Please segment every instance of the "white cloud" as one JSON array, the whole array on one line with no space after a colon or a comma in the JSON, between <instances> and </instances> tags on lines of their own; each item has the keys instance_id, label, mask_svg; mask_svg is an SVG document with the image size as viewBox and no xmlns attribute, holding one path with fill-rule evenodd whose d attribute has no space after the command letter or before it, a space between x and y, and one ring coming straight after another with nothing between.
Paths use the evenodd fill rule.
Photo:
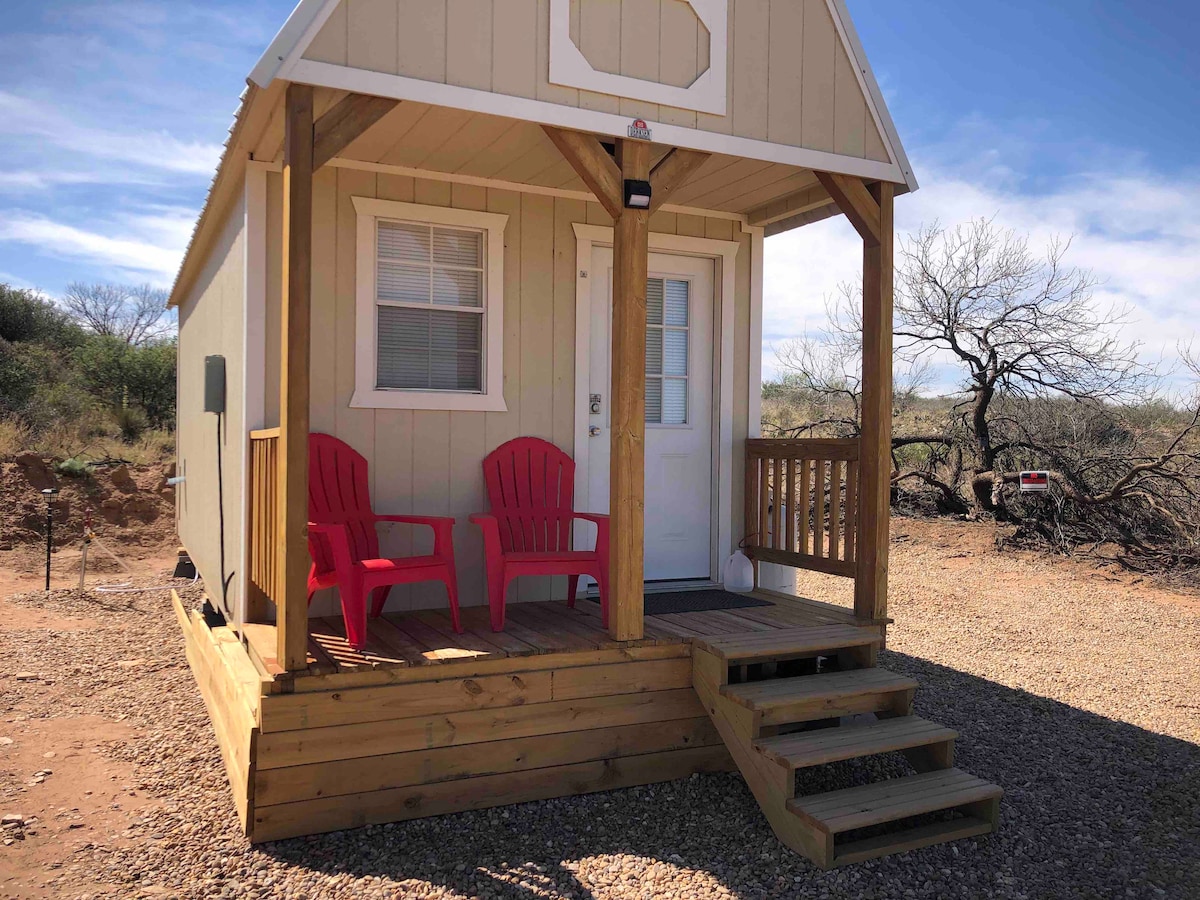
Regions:
<instances>
[{"instance_id":1,"label":"white cloud","mask_svg":"<svg viewBox=\"0 0 1200 900\"><path fill-rule=\"evenodd\" d=\"M1009 168L983 150L967 165L914 161L923 188L896 201L898 237L936 219L948 227L979 217L993 217L999 226L1029 235L1032 249L1042 248L1055 236L1073 239L1066 262L1094 272L1100 282L1095 292L1097 307L1129 306L1131 322L1121 330L1121 338L1143 342L1145 360L1174 359L1177 344L1196 337L1200 295L1200 176L1161 177L1131 164L1115 170L1080 172L1036 193L1025 189ZM773 350L784 338L819 332L825 324L825 299L834 295L840 283L857 279L861 271L861 242L842 216L769 239L766 243L764 334L764 371L767 377L777 374Z\"/></svg>"},{"instance_id":2,"label":"white cloud","mask_svg":"<svg viewBox=\"0 0 1200 900\"><path fill-rule=\"evenodd\" d=\"M19 212L0 220L0 241L16 242L36 249L49 255L83 261L96 266L98 271L126 278L149 281L157 286L170 286L191 233L193 222L191 212L183 210L164 209L136 215L123 216L90 230L35 214Z\"/></svg>"},{"instance_id":3,"label":"white cloud","mask_svg":"<svg viewBox=\"0 0 1200 900\"><path fill-rule=\"evenodd\" d=\"M37 102L8 92L0 91L0 116L5 124L5 132L9 137L22 136L49 143L82 157L91 157L171 172L210 176L215 169L221 152L220 144L182 141L165 132L122 132L96 128L81 124L74 118Z\"/></svg>"}]
</instances>

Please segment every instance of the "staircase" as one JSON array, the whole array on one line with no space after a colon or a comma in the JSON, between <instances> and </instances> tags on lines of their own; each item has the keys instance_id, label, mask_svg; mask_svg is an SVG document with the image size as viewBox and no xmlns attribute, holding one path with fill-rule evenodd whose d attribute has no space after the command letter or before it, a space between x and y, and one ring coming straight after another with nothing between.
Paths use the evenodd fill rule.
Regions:
<instances>
[{"instance_id":1,"label":"staircase","mask_svg":"<svg viewBox=\"0 0 1200 900\"><path fill-rule=\"evenodd\" d=\"M779 840L826 868L990 832L996 829L1002 789L953 767L956 731L910 714L917 681L876 667L881 635L877 628L831 625L693 639L693 684ZM808 796L797 796L797 772L805 768L896 751L902 752L917 774Z\"/></svg>"}]
</instances>

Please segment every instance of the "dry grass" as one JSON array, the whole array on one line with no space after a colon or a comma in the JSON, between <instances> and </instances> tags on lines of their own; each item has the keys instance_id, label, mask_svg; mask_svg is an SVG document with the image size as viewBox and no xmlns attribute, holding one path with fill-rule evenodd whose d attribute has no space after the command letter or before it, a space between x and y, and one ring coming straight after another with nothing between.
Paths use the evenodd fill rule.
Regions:
<instances>
[{"instance_id":1,"label":"dry grass","mask_svg":"<svg viewBox=\"0 0 1200 900\"><path fill-rule=\"evenodd\" d=\"M47 458L64 459L76 458L88 462L104 460L122 460L134 465L148 465L169 461L175 453L175 435L171 431L152 429L145 431L135 440L127 442L95 422L88 420L73 424L63 424L37 432L15 419L0 419L0 458L11 457L23 453L30 453Z\"/></svg>"}]
</instances>

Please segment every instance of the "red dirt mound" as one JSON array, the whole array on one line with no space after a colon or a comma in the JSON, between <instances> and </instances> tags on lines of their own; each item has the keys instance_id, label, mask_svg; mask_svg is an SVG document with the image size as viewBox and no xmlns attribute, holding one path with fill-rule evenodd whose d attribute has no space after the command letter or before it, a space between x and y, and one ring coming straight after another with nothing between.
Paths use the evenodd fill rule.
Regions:
<instances>
[{"instance_id":1,"label":"red dirt mound","mask_svg":"<svg viewBox=\"0 0 1200 900\"><path fill-rule=\"evenodd\" d=\"M0 459L0 566L26 572L43 566L44 554L46 503L41 491L47 487L59 489L52 503L54 514L54 550L78 550L88 521L97 535L116 554L140 557L175 546L174 489L166 481L174 475L174 463L137 466L122 464L94 465L88 474L73 478L57 473L58 460L27 453Z\"/></svg>"}]
</instances>

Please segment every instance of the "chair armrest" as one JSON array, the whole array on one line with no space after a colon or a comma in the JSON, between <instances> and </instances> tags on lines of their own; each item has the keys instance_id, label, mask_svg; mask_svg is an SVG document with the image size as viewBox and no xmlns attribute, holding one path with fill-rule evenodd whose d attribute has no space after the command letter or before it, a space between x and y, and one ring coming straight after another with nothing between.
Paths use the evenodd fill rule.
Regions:
<instances>
[{"instance_id":1,"label":"chair armrest","mask_svg":"<svg viewBox=\"0 0 1200 900\"><path fill-rule=\"evenodd\" d=\"M571 512L572 517L593 522L599 527L607 528L610 520L609 514L596 514L581 512Z\"/></svg>"},{"instance_id":2,"label":"chair armrest","mask_svg":"<svg viewBox=\"0 0 1200 900\"><path fill-rule=\"evenodd\" d=\"M502 550L499 526L499 519L494 515L478 513L469 515L469 521L479 527L483 534L485 549L485 555L490 558L497 558L502 554Z\"/></svg>"},{"instance_id":3,"label":"chair armrest","mask_svg":"<svg viewBox=\"0 0 1200 900\"><path fill-rule=\"evenodd\" d=\"M417 525L431 528L434 533L434 555L453 559L453 527L456 521L453 517L406 515L375 515L376 523L382 522Z\"/></svg>"},{"instance_id":4,"label":"chair armrest","mask_svg":"<svg viewBox=\"0 0 1200 900\"><path fill-rule=\"evenodd\" d=\"M595 550L602 560L606 561L608 556L610 529L610 517L606 514L596 514L581 512L572 512L572 518L593 522L597 527L597 533Z\"/></svg>"},{"instance_id":5,"label":"chair armrest","mask_svg":"<svg viewBox=\"0 0 1200 900\"><path fill-rule=\"evenodd\" d=\"M350 548L349 535L346 525L338 523L322 523L308 522L307 527L310 535L320 535L328 541L333 558L335 571L348 574L354 571L355 563Z\"/></svg>"},{"instance_id":6,"label":"chair armrest","mask_svg":"<svg viewBox=\"0 0 1200 900\"><path fill-rule=\"evenodd\" d=\"M398 523L422 525L436 528L443 523L454 524L456 520L452 517L444 516L393 515L375 515L376 521L394 522Z\"/></svg>"}]
</instances>

